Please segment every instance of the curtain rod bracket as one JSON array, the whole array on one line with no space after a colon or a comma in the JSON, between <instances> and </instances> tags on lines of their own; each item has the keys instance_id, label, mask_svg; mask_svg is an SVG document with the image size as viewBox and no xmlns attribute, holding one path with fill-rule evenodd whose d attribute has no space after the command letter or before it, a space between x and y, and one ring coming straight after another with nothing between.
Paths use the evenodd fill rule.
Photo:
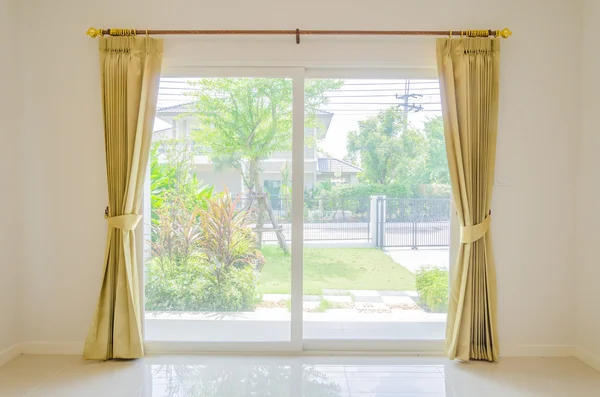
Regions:
<instances>
[{"instance_id":1,"label":"curtain rod bracket","mask_svg":"<svg viewBox=\"0 0 600 397\"><path fill-rule=\"evenodd\" d=\"M298 29L296 29L296 44L300 44L300 30Z\"/></svg>"}]
</instances>

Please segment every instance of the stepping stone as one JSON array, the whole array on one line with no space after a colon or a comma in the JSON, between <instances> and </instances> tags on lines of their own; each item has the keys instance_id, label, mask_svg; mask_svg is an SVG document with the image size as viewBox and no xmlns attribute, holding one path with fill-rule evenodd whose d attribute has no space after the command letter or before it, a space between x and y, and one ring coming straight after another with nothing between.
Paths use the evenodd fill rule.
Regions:
<instances>
[{"instance_id":1,"label":"stepping stone","mask_svg":"<svg viewBox=\"0 0 600 397\"><path fill-rule=\"evenodd\" d=\"M348 295L346 296L327 295L323 295L323 299L333 303L352 303L352 297Z\"/></svg>"},{"instance_id":2,"label":"stepping stone","mask_svg":"<svg viewBox=\"0 0 600 397\"><path fill-rule=\"evenodd\" d=\"M418 293L415 291L404 291L407 295L411 297L416 298L418 297Z\"/></svg>"},{"instance_id":3,"label":"stepping stone","mask_svg":"<svg viewBox=\"0 0 600 397\"><path fill-rule=\"evenodd\" d=\"M317 308L319 306L320 302L316 301L304 301L303 304L303 309L309 309L313 310Z\"/></svg>"},{"instance_id":4,"label":"stepping stone","mask_svg":"<svg viewBox=\"0 0 600 397\"><path fill-rule=\"evenodd\" d=\"M378 296L354 296L354 302L364 302L379 303L383 303L382 297Z\"/></svg>"},{"instance_id":5,"label":"stepping stone","mask_svg":"<svg viewBox=\"0 0 600 397\"><path fill-rule=\"evenodd\" d=\"M317 295L303 295L303 301L306 302L317 302L321 301L321 296Z\"/></svg>"},{"instance_id":6,"label":"stepping stone","mask_svg":"<svg viewBox=\"0 0 600 397\"><path fill-rule=\"evenodd\" d=\"M411 297L405 296L383 296L381 297L383 301L383 302L389 305L414 305L415 303Z\"/></svg>"},{"instance_id":7,"label":"stepping stone","mask_svg":"<svg viewBox=\"0 0 600 397\"><path fill-rule=\"evenodd\" d=\"M286 308L256 308L254 312L255 313L259 313L278 314L286 314L288 313L288 309Z\"/></svg>"},{"instance_id":8,"label":"stepping stone","mask_svg":"<svg viewBox=\"0 0 600 397\"><path fill-rule=\"evenodd\" d=\"M391 309L384 303L379 303L361 302L357 302L356 301L355 306L357 310L367 311L380 312L391 312Z\"/></svg>"},{"instance_id":9,"label":"stepping stone","mask_svg":"<svg viewBox=\"0 0 600 397\"><path fill-rule=\"evenodd\" d=\"M275 302L287 300L290 300L291 296L292 295L286 294L263 294L262 299L264 301L270 301Z\"/></svg>"},{"instance_id":10,"label":"stepping stone","mask_svg":"<svg viewBox=\"0 0 600 397\"><path fill-rule=\"evenodd\" d=\"M382 296L408 296L406 292L407 291L378 291L379 295Z\"/></svg>"},{"instance_id":11,"label":"stepping stone","mask_svg":"<svg viewBox=\"0 0 600 397\"><path fill-rule=\"evenodd\" d=\"M352 315L359 314L358 310L355 308L353 309L329 309L325 312L328 314L333 315Z\"/></svg>"},{"instance_id":12,"label":"stepping stone","mask_svg":"<svg viewBox=\"0 0 600 397\"><path fill-rule=\"evenodd\" d=\"M350 295L350 291L349 290L345 290L327 289L323 289L323 295L332 296L332 295L339 296L348 296Z\"/></svg>"},{"instance_id":13,"label":"stepping stone","mask_svg":"<svg viewBox=\"0 0 600 397\"><path fill-rule=\"evenodd\" d=\"M377 297L379 296L378 291L374 290L349 290L350 294L356 297L361 296L373 296Z\"/></svg>"}]
</instances>

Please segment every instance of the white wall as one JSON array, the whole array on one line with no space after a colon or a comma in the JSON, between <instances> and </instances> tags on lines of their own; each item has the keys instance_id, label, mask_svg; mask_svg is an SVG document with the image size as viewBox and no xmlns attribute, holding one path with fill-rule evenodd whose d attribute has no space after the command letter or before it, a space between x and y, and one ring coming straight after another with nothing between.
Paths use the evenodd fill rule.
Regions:
<instances>
[{"instance_id":1,"label":"white wall","mask_svg":"<svg viewBox=\"0 0 600 397\"><path fill-rule=\"evenodd\" d=\"M19 118L18 106L19 98L17 58L17 44L9 37L16 28L17 10L16 0L0 0L0 49L1 53L0 72L0 140L0 198L0 208L2 212L0 225L0 353L17 343L18 324L17 307L17 267L19 260L18 245L20 230L18 223L20 195L19 168L15 166L18 162L19 144L18 122Z\"/></svg>"},{"instance_id":2,"label":"white wall","mask_svg":"<svg viewBox=\"0 0 600 397\"><path fill-rule=\"evenodd\" d=\"M600 186L598 175L600 168L600 156L598 155L600 146L600 124L597 116L600 105L600 57L596 32L600 17L600 0L586 0L584 4L583 17L583 43L582 66L580 82L582 86L582 125L579 152L579 159L577 201L578 213L578 244L574 247L577 251L576 262L572 265L578 269L577 290L577 338L576 342L580 349L595 357L596 363L600 366L600 237L600 212L598 206L600 195Z\"/></svg>"},{"instance_id":3,"label":"white wall","mask_svg":"<svg viewBox=\"0 0 600 397\"><path fill-rule=\"evenodd\" d=\"M573 82L579 72L581 3L558 0L508 0L406 1L372 0L367 2L329 1L239 0L202 1L126 0L83 1L67 0L22 0L23 19L19 29L23 47L23 89L27 96L23 111L29 116L21 138L28 152L22 163L25 184L24 215L27 238L23 258L23 299L22 337L24 341L83 342L92 316L100 284L106 225L103 216L106 197L97 43L83 35L87 27L188 28L225 29L246 28L385 29L512 28L514 36L503 43L500 115L500 133L497 164L499 186L495 190L493 229L498 270L500 339L506 354L523 345L564 345L574 343L574 242L576 137L579 126L579 86ZM243 58L254 64L280 60L285 66L299 59L342 65L346 59L361 60L364 65L386 65L435 66L434 38L331 38L321 37L303 38L300 46L294 44L293 37L216 39L168 37L166 42L165 67L173 64L176 52L188 47L197 61L217 53L220 59L203 60L215 64Z\"/></svg>"}]
</instances>

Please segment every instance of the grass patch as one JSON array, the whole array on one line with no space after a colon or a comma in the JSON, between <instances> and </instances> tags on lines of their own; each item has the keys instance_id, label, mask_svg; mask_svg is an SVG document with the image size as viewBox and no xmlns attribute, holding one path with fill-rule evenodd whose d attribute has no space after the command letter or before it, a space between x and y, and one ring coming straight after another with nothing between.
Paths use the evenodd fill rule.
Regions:
<instances>
[{"instance_id":1,"label":"grass patch","mask_svg":"<svg viewBox=\"0 0 600 397\"><path fill-rule=\"evenodd\" d=\"M380 250L376 248L304 248L304 294L317 295L322 295L324 289L359 290L415 290L415 275L395 262ZM283 294L289 294L291 286L291 256L283 253L278 246L263 246L262 251L265 257L266 261L260 274L258 290L262 293Z\"/></svg>"},{"instance_id":2,"label":"grass patch","mask_svg":"<svg viewBox=\"0 0 600 397\"><path fill-rule=\"evenodd\" d=\"M333 307L332 303L326 300L322 299L319 303L318 307L316 308L316 312L318 312L322 313L329 309L333 308Z\"/></svg>"}]
</instances>

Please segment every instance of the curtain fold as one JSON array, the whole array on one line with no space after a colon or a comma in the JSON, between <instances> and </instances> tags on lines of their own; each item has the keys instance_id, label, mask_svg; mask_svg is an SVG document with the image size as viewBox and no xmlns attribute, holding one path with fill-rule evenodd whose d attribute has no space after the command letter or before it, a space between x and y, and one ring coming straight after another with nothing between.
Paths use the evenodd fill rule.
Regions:
<instances>
[{"instance_id":1,"label":"curtain fold","mask_svg":"<svg viewBox=\"0 0 600 397\"><path fill-rule=\"evenodd\" d=\"M437 39L437 58L446 145L453 197L461 227L461 240L456 262L452 268L445 350L450 359L495 361L498 356L496 280L492 240L490 231L492 191L494 179L498 111L500 42L496 39L482 38L448 39Z\"/></svg>"},{"instance_id":2,"label":"curtain fold","mask_svg":"<svg viewBox=\"0 0 600 397\"><path fill-rule=\"evenodd\" d=\"M102 285L95 315L86 340L83 356L87 359L138 358L144 355L141 318L141 307L137 266L135 229L141 218L140 209L144 180L148 162L159 86L163 44L162 40L145 37L103 37L99 42L103 109L104 115L105 142L108 189L108 206L106 215L108 228Z\"/></svg>"}]
</instances>

